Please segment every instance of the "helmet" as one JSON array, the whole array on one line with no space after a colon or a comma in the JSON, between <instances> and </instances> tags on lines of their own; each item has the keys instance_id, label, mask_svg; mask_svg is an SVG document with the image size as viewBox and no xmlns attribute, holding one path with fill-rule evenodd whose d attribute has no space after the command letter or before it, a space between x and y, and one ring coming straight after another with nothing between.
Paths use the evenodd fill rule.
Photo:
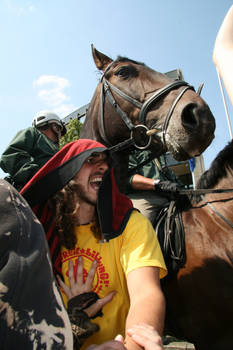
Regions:
<instances>
[{"instance_id":1,"label":"helmet","mask_svg":"<svg viewBox=\"0 0 233 350\"><path fill-rule=\"evenodd\" d=\"M62 136L65 135L66 131L66 128L64 124L57 114L54 113L49 111L41 110L43 111L37 112L33 119L32 126L36 127L36 128L44 126L49 124L54 123L62 127Z\"/></svg>"}]
</instances>

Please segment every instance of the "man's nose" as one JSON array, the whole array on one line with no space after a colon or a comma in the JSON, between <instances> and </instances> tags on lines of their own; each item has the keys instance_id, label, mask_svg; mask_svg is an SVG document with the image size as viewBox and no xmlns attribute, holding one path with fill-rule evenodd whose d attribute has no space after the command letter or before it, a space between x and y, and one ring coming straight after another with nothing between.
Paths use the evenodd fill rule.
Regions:
<instances>
[{"instance_id":1,"label":"man's nose","mask_svg":"<svg viewBox=\"0 0 233 350\"><path fill-rule=\"evenodd\" d=\"M98 168L105 171L108 170L109 166L107 162L108 161L103 160L99 162L98 163Z\"/></svg>"}]
</instances>

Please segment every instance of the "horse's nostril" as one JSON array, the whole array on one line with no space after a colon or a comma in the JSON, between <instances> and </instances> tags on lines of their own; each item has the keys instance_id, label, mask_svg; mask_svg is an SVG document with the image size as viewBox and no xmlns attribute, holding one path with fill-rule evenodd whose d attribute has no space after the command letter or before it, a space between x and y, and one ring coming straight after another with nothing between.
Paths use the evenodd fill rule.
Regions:
<instances>
[{"instance_id":1,"label":"horse's nostril","mask_svg":"<svg viewBox=\"0 0 233 350\"><path fill-rule=\"evenodd\" d=\"M199 123L198 117L195 111L197 109L197 105L192 103L193 104L189 104L184 108L181 116L182 124L183 125L185 129L194 129L198 127Z\"/></svg>"}]
</instances>

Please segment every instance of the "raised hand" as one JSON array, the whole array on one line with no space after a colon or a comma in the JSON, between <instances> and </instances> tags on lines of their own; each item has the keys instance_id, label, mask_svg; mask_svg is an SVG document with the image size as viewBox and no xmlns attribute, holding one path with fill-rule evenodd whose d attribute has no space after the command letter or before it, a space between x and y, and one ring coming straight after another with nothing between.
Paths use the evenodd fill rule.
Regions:
<instances>
[{"instance_id":1,"label":"raised hand","mask_svg":"<svg viewBox=\"0 0 233 350\"><path fill-rule=\"evenodd\" d=\"M73 262L69 260L68 271L69 283L69 287L61 280L59 276L57 276L59 283L67 297L68 301L77 296L82 294L87 293L92 291L92 286L97 267L97 263L95 260L92 264L86 279L84 283L83 278L83 261L81 257L79 257L76 279L75 279ZM102 307L111 301L116 292L112 291L104 297L98 300L87 308L85 310L86 314L91 317L97 314Z\"/></svg>"},{"instance_id":2,"label":"raised hand","mask_svg":"<svg viewBox=\"0 0 233 350\"><path fill-rule=\"evenodd\" d=\"M89 292L92 290L92 285L96 271L97 266L97 262L95 260L92 264L90 270L86 279L84 283L83 280L83 261L81 257L79 257L78 260L78 265L76 278L75 280L73 261L70 260L68 264L68 271L69 283L70 287L69 287L58 277L59 283L66 295L68 299L69 300L74 297L81 294Z\"/></svg>"}]
</instances>

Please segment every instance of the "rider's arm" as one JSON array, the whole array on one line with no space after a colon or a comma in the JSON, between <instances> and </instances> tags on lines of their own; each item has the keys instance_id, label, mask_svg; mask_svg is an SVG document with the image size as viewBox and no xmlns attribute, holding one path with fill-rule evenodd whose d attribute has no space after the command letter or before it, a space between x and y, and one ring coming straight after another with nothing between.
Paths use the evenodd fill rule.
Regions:
<instances>
[{"instance_id":1,"label":"rider's arm","mask_svg":"<svg viewBox=\"0 0 233 350\"><path fill-rule=\"evenodd\" d=\"M145 164L141 167L136 170L132 175L128 177L128 192L131 192L135 190L154 190L155 188L155 180L159 180L159 176L160 176L159 172L153 161L149 161L149 162ZM129 157L129 170L133 169L140 164L147 160L150 155L150 152L146 151L134 151Z\"/></svg>"},{"instance_id":2,"label":"rider's arm","mask_svg":"<svg viewBox=\"0 0 233 350\"><path fill-rule=\"evenodd\" d=\"M218 35L217 35L213 52L213 60L224 82L227 92L233 105L233 78L232 80L233 74L233 5L232 5L225 17L219 30Z\"/></svg>"},{"instance_id":3,"label":"rider's arm","mask_svg":"<svg viewBox=\"0 0 233 350\"><path fill-rule=\"evenodd\" d=\"M134 190L154 190L155 188L155 180L151 178L148 178L144 176L138 174L134 174L136 175L133 175L131 181L131 185Z\"/></svg>"}]
</instances>

